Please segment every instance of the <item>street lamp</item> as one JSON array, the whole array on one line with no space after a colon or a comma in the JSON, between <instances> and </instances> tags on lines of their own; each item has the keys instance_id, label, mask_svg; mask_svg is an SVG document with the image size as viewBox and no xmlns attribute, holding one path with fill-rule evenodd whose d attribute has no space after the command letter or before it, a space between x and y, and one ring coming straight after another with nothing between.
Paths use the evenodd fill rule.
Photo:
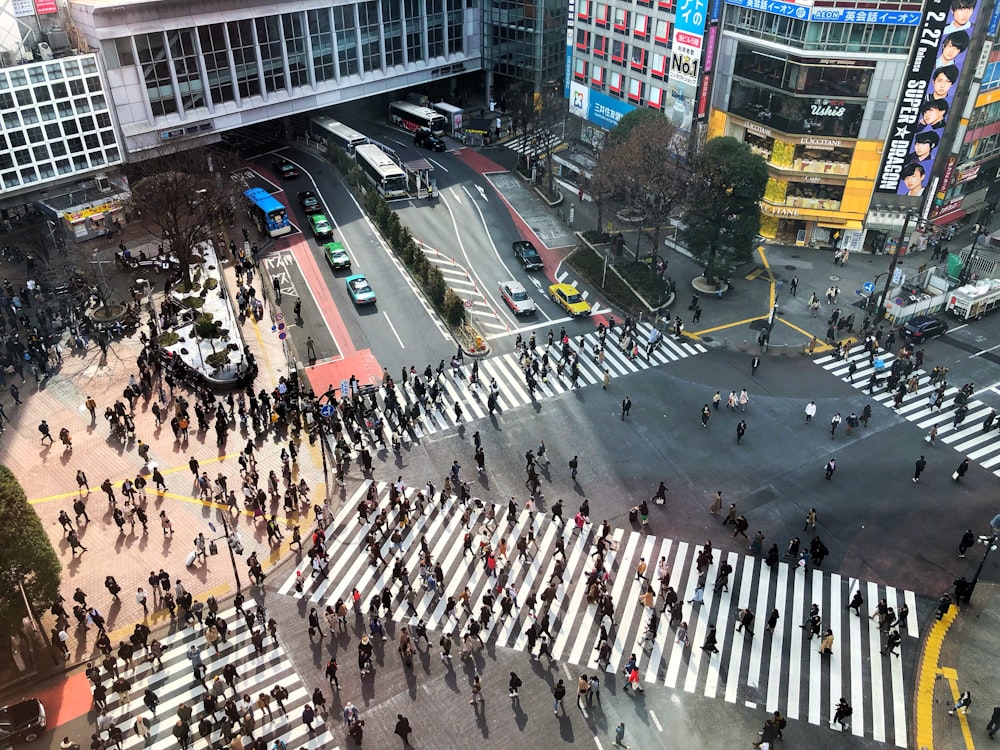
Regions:
<instances>
[{"instance_id":1,"label":"street lamp","mask_svg":"<svg viewBox=\"0 0 1000 750\"><path fill-rule=\"evenodd\" d=\"M224 509L220 509L220 517L222 521L224 533L224 535L208 540L213 547L215 542L222 539L226 540L236 584L237 594L241 591L242 585L235 557L237 554L242 555L243 551L243 547L236 533L229 525L228 512L228 507ZM208 526L214 534L217 530L215 525L209 522Z\"/></svg>"},{"instance_id":2,"label":"street lamp","mask_svg":"<svg viewBox=\"0 0 1000 750\"><path fill-rule=\"evenodd\" d=\"M1000 514L991 523L992 534L988 536L984 535L979 536L978 541L986 547L982 558L974 576L968 587L966 597L966 602L970 602L973 593L978 582L990 552L997 549L997 542L1000 537L997 532L997 528L994 524L1000 520Z\"/></svg>"},{"instance_id":3,"label":"street lamp","mask_svg":"<svg viewBox=\"0 0 1000 750\"><path fill-rule=\"evenodd\" d=\"M885 316L885 304L887 297L902 250L910 220L913 217L919 218L919 216L910 211L906 211L904 222L895 251L887 275L886 281L883 288L878 307L878 314L875 323L880 322Z\"/></svg>"}]
</instances>

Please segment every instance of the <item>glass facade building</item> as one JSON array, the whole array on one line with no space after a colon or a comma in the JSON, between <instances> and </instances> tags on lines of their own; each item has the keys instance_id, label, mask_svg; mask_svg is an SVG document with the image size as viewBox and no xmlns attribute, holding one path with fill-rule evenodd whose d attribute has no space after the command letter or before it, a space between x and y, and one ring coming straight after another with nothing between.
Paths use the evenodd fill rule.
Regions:
<instances>
[{"instance_id":1,"label":"glass facade building","mask_svg":"<svg viewBox=\"0 0 1000 750\"><path fill-rule=\"evenodd\" d=\"M567 0L484 0L483 13L483 64L491 83L496 82L502 90L515 83L523 82L531 84L537 93L545 83L561 82L564 74L567 7Z\"/></svg>"}]
</instances>

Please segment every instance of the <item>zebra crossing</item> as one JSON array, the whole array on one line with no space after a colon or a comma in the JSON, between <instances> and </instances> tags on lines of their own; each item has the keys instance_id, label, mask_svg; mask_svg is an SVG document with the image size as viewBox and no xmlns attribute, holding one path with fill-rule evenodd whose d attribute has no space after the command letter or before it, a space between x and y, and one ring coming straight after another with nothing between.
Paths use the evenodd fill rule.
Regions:
<instances>
[{"instance_id":1,"label":"zebra crossing","mask_svg":"<svg viewBox=\"0 0 1000 750\"><path fill-rule=\"evenodd\" d=\"M946 390L942 409L934 409L927 398L936 390L930 376L925 370L917 368L910 374L919 377L918 390L907 394L899 409L893 407L893 392L883 387L868 398L887 407L925 431L937 426L936 440L953 448L960 453L1000 477L1000 433L996 432L997 423L991 429L983 430L983 421L993 409L974 397L966 402L968 412L964 420L957 425L954 424L954 413L957 407L953 399L961 388L950 385ZM877 356L884 361L884 368L877 370L869 361L867 353L861 352L839 360L831 354L817 357L813 360L826 370L867 394L869 377L877 371L881 377L887 375L894 356L891 352L882 352ZM857 368L852 383L849 369L852 361Z\"/></svg>"},{"instance_id":2,"label":"zebra crossing","mask_svg":"<svg viewBox=\"0 0 1000 750\"><path fill-rule=\"evenodd\" d=\"M541 156L555 150L561 143L560 137L552 133L533 133L512 138L504 144L507 148L530 157Z\"/></svg>"},{"instance_id":3,"label":"zebra crossing","mask_svg":"<svg viewBox=\"0 0 1000 750\"><path fill-rule=\"evenodd\" d=\"M187 654L189 647L195 645L207 670L205 683L210 685L228 663L236 667L235 693L228 689L220 702L218 718L227 721L221 709L226 698L249 695L255 704L259 694L268 693L280 683L288 692L284 713L271 701L272 716L254 706L253 715L256 721L254 737L263 737L269 747L280 738L288 748L308 748L312 750L338 750L331 729L339 724L333 715L325 722L318 714L313 725L316 732L311 733L301 719L302 707L311 701L311 691L302 683L291 661L280 644L269 638L265 642L265 651L258 656L251 642L251 635L242 618L233 608L219 613L229 625L228 642L221 643L218 656L206 643L201 626L189 627L160 639L165 648L160 670L136 657L133 672L120 667L122 675L131 682L131 689L125 702L109 686L107 698L107 710L115 723L124 732L123 750L173 750L179 743L172 733L178 706L183 703L195 710L190 729L193 744L200 736L197 725L203 715L202 702L206 691L194 680L192 663ZM148 744L132 731L133 722L141 714L150 722L151 736ZM143 696L148 687L160 700L154 716L144 704ZM221 739L222 733L218 729L211 734L213 741Z\"/></svg>"},{"instance_id":4,"label":"zebra crossing","mask_svg":"<svg viewBox=\"0 0 1000 750\"><path fill-rule=\"evenodd\" d=\"M557 376L553 366L560 356L556 344L548 350L553 368L546 381L538 380L534 396L528 390L517 353L511 352L479 360L478 384L472 385L469 380L471 363L467 361L459 371L451 373L446 369L439 381L442 391L442 404L439 409L428 402L420 420L410 422L410 436L416 441L456 426L462 421L487 417L490 381L495 378L499 389L498 400L501 411L540 401L583 387L602 383L605 367L612 379L621 377L703 353L708 349L698 342L663 335L660 346L647 357L645 347L652 325L644 323L638 325L639 356L632 360L616 344L616 335L608 335L602 363L591 355L599 337L596 330L574 338L571 343L579 350L582 341L583 350L579 358L579 374L575 388L567 374ZM404 384L397 382L395 388L397 395L403 395L409 404L417 399L411 382ZM537 350L541 353L546 348L546 334L538 336ZM460 404L463 416L461 420L456 417L455 404ZM386 390L380 385L378 389L380 401L384 401Z\"/></svg>"},{"instance_id":5,"label":"zebra crossing","mask_svg":"<svg viewBox=\"0 0 1000 750\"><path fill-rule=\"evenodd\" d=\"M881 598L898 611L905 602L911 611L904 625L902 649L917 646L916 601L912 592L780 562L772 571L758 556L716 550L702 605L690 605L698 577L695 561L701 546L619 528L605 557L615 608L612 655L605 670L618 672L634 652L644 682L771 711L780 709L791 719L829 726L832 705L845 696L854 709L851 733L907 747L907 704L901 658L882 655L878 625L847 610L847 604L859 588L870 612ZM304 597L319 608L350 600L356 586L366 609L371 597L392 586L391 568L398 557L409 571L418 571L422 538L444 574L437 597L418 586L413 612L396 590L388 620L412 624L421 619L434 631L457 634L480 605L483 594L496 586L481 560L463 550L462 510L455 497L433 501L400 528L404 536L398 551L386 534L380 550L389 565L372 567L364 541L373 521L362 524L356 510L372 482L366 480L332 519L330 566L323 576L309 579L300 594L294 594L295 571L279 586L279 593ZM557 540L563 538L566 550L565 571L551 607L551 656L590 671L599 670L595 648L601 628L595 605L586 601L586 581L595 539L588 524L580 538L566 525L542 513L533 518L523 509L511 520L498 507L495 521L487 523L484 508L473 509L468 527L475 535L472 547L488 541L495 550L506 539L510 559L498 561L499 580L515 586L519 603L548 585L555 569ZM637 578L636 567L641 557L650 565L647 576L656 588L657 562L663 557L670 567L668 575L683 602L691 640L689 648L675 642L676 632L663 619L653 640L644 638L650 611L639 599L644 583ZM503 647L525 651L531 615L523 605L504 621L496 603L493 617L480 634ZM807 640L799 625L806 620L811 603L819 604L824 623L836 636L832 655L819 655L818 640ZM755 635L735 633L734 612L746 606L757 614ZM459 595L467 585L472 593L469 614L445 615L447 597ZM527 561L517 560L516 542L532 526L538 548ZM729 588L716 593L711 585L723 557L733 566ZM710 625L717 625L719 655L712 655L700 648ZM774 608L781 614L773 636L765 632L764 623ZM387 483L376 483L380 507L386 504ZM308 577L309 565L304 560L301 572ZM390 513L390 527L400 521ZM413 498L414 487L403 492Z\"/></svg>"}]
</instances>

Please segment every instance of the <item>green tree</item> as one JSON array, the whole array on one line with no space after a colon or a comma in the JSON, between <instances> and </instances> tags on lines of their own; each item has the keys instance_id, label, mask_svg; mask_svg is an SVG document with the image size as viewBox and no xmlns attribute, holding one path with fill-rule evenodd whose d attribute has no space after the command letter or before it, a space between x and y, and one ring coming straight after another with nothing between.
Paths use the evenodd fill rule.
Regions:
<instances>
[{"instance_id":1,"label":"green tree","mask_svg":"<svg viewBox=\"0 0 1000 750\"><path fill-rule=\"evenodd\" d=\"M38 516L28 502L22 487L8 467L0 465L0 546L4 551L0 561L0 633L5 639L20 629L22 620L26 615L23 598L16 581L21 581L28 600L37 613L50 607L59 595L61 564Z\"/></svg>"},{"instance_id":2,"label":"green tree","mask_svg":"<svg viewBox=\"0 0 1000 750\"><path fill-rule=\"evenodd\" d=\"M447 288L444 295L443 310L445 318L450 325L457 327L463 324L466 320L466 312L463 300L451 289Z\"/></svg>"},{"instance_id":3,"label":"green tree","mask_svg":"<svg viewBox=\"0 0 1000 750\"><path fill-rule=\"evenodd\" d=\"M627 140L635 128L642 124L652 122L669 122L662 114L654 110L646 108L636 108L623 116L608 134L607 141L609 145Z\"/></svg>"},{"instance_id":4,"label":"green tree","mask_svg":"<svg viewBox=\"0 0 1000 750\"><path fill-rule=\"evenodd\" d=\"M752 152L748 145L731 137L720 137L709 140L694 160L692 174L687 186L687 199L684 207L681 240L704 268L704 276L709 283L726 278L736 266L750 261L753 256L755 239L760 227L760 202L766 188L768 173L764 159Z\"/></svg>"}]
</instances>

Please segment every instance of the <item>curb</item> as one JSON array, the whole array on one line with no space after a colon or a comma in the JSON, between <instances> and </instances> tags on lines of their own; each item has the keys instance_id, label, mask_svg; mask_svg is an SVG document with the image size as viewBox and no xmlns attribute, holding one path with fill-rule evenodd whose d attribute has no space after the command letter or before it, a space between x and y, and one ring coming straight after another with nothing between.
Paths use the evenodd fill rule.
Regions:
<instances>
[{"instance_id":1,"label":"curb","mask_svg":"<svg viewBox=\"0 0 1000 750\"><path fill-rule=\"evenodd\" d=\"M915 746L925 750L929 750L934 747L933 729L934 695L937 680L939 676L939 661L944 639L958 614L958 607L952 606L943 618L935 621L923 639L916 682L914 718L914 734ZM969 731L965 715L959 717L965 731Z\"/></svg>"}]
</instances>

